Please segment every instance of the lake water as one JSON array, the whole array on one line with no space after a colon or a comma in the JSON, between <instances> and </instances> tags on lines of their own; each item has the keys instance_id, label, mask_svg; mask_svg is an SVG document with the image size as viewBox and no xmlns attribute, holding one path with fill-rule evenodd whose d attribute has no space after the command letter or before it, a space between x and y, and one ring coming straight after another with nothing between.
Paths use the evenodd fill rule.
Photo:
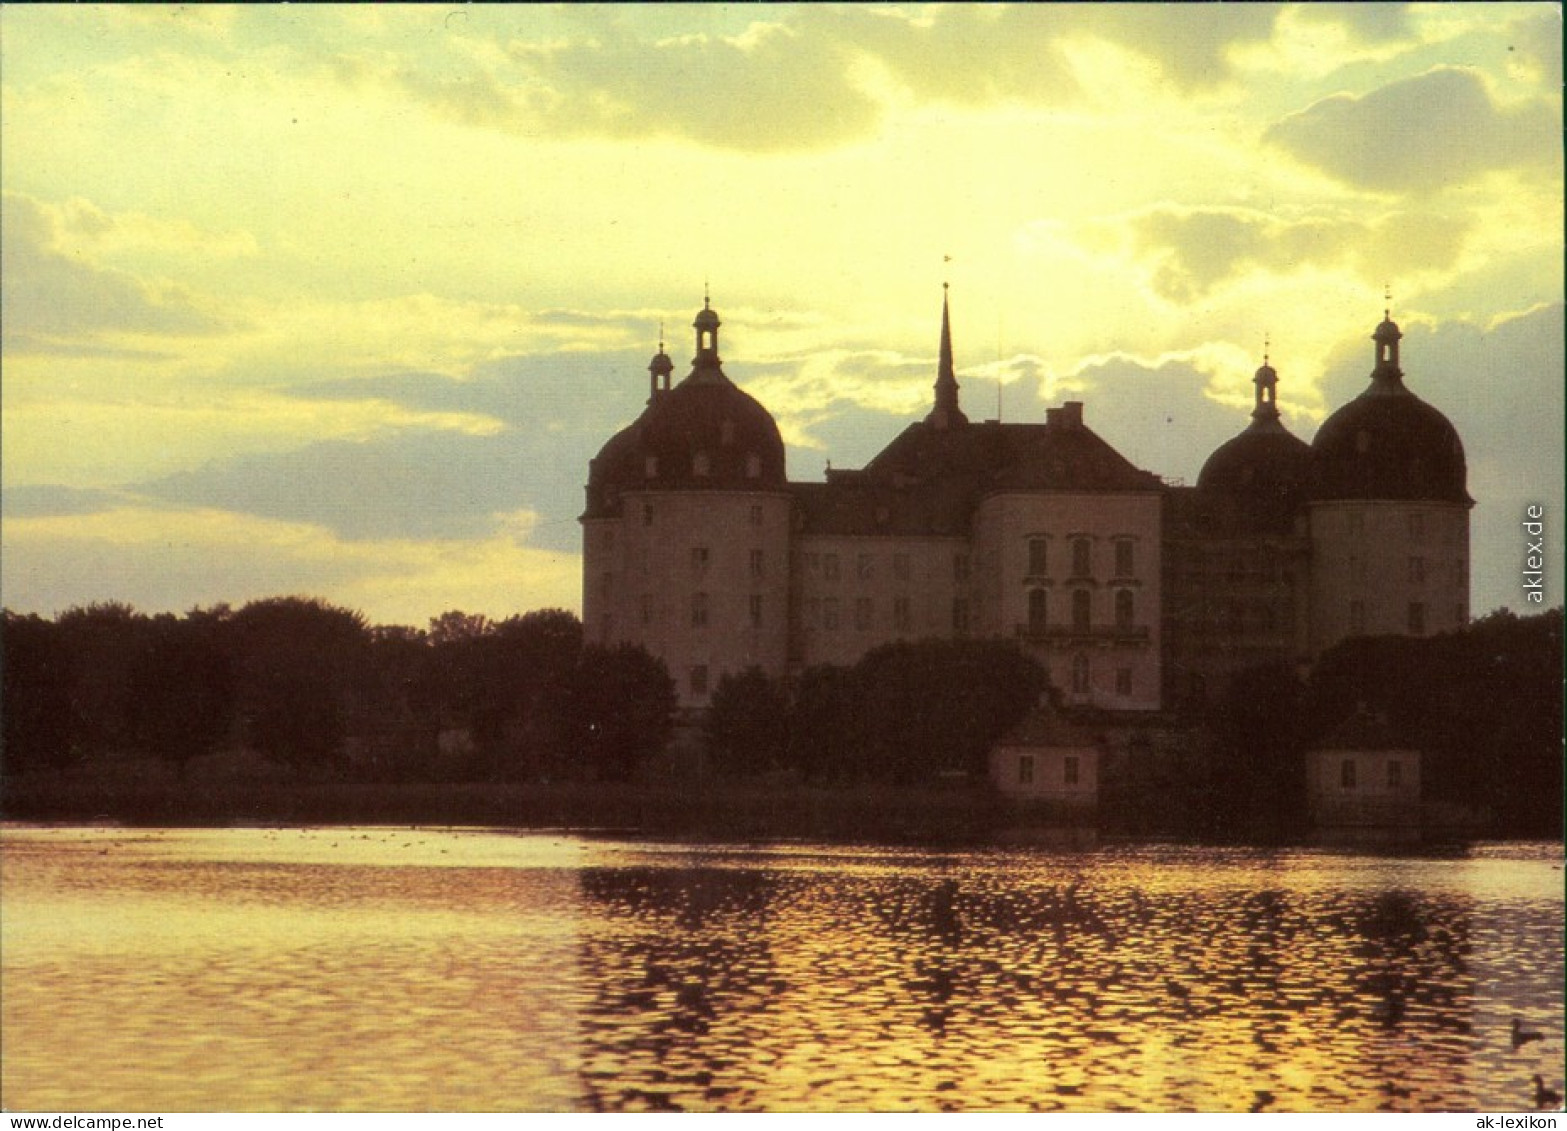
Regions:
<instances>
[{"instance_id":1,"label":"lake water","mask_svg":"<svg viewBox=\"0 0 1567 1131\"><path fill-rule=\"evenodd\" d=\"M1335 1110L1532 1109L1534 1073L1562 1092L1563 878L1561 845L1483 846L1443 859L1283 851L1142 847L1074 854L1035 850L948 851L816 845L703 846L606 840L563 834L418 829L138 830L7 828L0 838L0 1104L11 1110ZM1509 1027L1515 1016L1546 1036L1515 1049Z\"/></svg>"}]
</instances>

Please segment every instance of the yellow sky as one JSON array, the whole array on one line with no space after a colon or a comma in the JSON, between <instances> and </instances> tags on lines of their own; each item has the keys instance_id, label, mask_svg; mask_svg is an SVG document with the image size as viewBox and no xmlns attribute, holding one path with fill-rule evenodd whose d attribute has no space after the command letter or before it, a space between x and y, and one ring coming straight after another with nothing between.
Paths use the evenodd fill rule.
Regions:
<instances>
[{"instance_id":1,"label":"yellow sky","mask_svg":"<svg viewBox=\"0 0 1567 1131\"><path fill-rule=\"evenodd\" d=\"M1547 4L1175 5L990 7L8 6L0 10L0 181L4 194L3 593L7 606L46 612L111 597L151 610L301 591L360 608L374 621L418 623L452 606L496 615L577 601L576 516L588 458L638 408L661 322L680 361L705 279L725 322L725 368L778 415L797 480L865 461L928 401L942 280L950 280L959 369L971 415L993 415L999 376L1008 419L1042 419L1043 404L1081 394L1092 426L1150 471L1191 478L1214 445L1242 426L1266 334L1290 426L1303 436L1363 384L1388 284L1412 388L1446 412L1466 437L1476 509L1476 609L1517 601L1511 514L1528 497L1561 500L1561 13Z\"/></svg>"}]
</instances>

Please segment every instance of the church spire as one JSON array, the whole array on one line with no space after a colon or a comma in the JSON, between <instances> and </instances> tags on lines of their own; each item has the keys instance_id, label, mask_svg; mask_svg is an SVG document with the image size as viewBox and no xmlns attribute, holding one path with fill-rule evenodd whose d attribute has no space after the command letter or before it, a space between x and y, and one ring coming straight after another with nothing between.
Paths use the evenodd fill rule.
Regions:
<instances>
[{"instance_id":1,"label":"church spire","mask_svg":"<svg viewBox=\"0 0 1567 1131\"><path fill-rule=\"evenodd\" d=\"M942 321L937 378L934 386L935 394L934 408L926 420L939 430L967 424L967 418L959 407L959 386L955 376L951 338L947 283L943 283Z\"/></svg>"}]
</instances>

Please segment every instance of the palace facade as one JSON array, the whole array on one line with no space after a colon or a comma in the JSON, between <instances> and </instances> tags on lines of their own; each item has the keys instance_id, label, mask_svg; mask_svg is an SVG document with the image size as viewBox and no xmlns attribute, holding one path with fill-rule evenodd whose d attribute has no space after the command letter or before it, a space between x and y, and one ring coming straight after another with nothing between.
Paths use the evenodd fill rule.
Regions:
<instances>
[{"instance_id":1,"label":"palace facade","mask_svg":"<svg viewBox=\"0 0 1567 1131\"><path fill-rule=\"evenodd\" d=\"M589 642L641 644L666 663L686 708L701 709L723 676L754 666L777 678L820 664L848 664L889 640L963 636L1012 639L1039 659L1069 705L1148 714L1215 695L1241 670L1274 664L1303 665L1349 635L1437 633L1462 626L1468 618L1469 514L1464 447L1449 420L1406 387L1399 357L1400 330L1388 317L1375 329L1373 369L1365 392L1329 416L1309 445L1285 429L1276 406L1277 374L1266 362L1256 373L1252 423L1210 455L1195 486L1176 485L1130 463L1091 429L1080 401L1049 409L1042 423L971 421L961 408L945 299L932 407L860 470L829 469L824 482L792 482L787 478L784 446L771 414L725 375L719 352L720 318L706 303L694 321L696 356L682 381L662 346L650 365L650 395L642 415L608 441L590 464L583 524L583 622Z\"/></svg>"}]
</instances>

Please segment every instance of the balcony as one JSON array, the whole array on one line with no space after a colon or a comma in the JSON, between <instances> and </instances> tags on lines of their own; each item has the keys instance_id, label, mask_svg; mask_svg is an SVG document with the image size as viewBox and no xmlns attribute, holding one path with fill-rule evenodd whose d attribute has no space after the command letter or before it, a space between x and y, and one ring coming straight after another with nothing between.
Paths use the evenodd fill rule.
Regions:
<instances>
[{"instance_id":1,"label":"balcony","mask_svg":"<svg viewBox=\"0 0 1567 1131\"><path fill-rule=\"evenodd\" d=\"M1076 627L1066 624L1033 625L1025 623L1015 625L1015 634L1018 638L1034 641L1101 641L1130 643L1145 642L1150 639L1150 628L1146 625L1117 626L1113 625L1095 625Z\"/></svg>"}]
</instances>

